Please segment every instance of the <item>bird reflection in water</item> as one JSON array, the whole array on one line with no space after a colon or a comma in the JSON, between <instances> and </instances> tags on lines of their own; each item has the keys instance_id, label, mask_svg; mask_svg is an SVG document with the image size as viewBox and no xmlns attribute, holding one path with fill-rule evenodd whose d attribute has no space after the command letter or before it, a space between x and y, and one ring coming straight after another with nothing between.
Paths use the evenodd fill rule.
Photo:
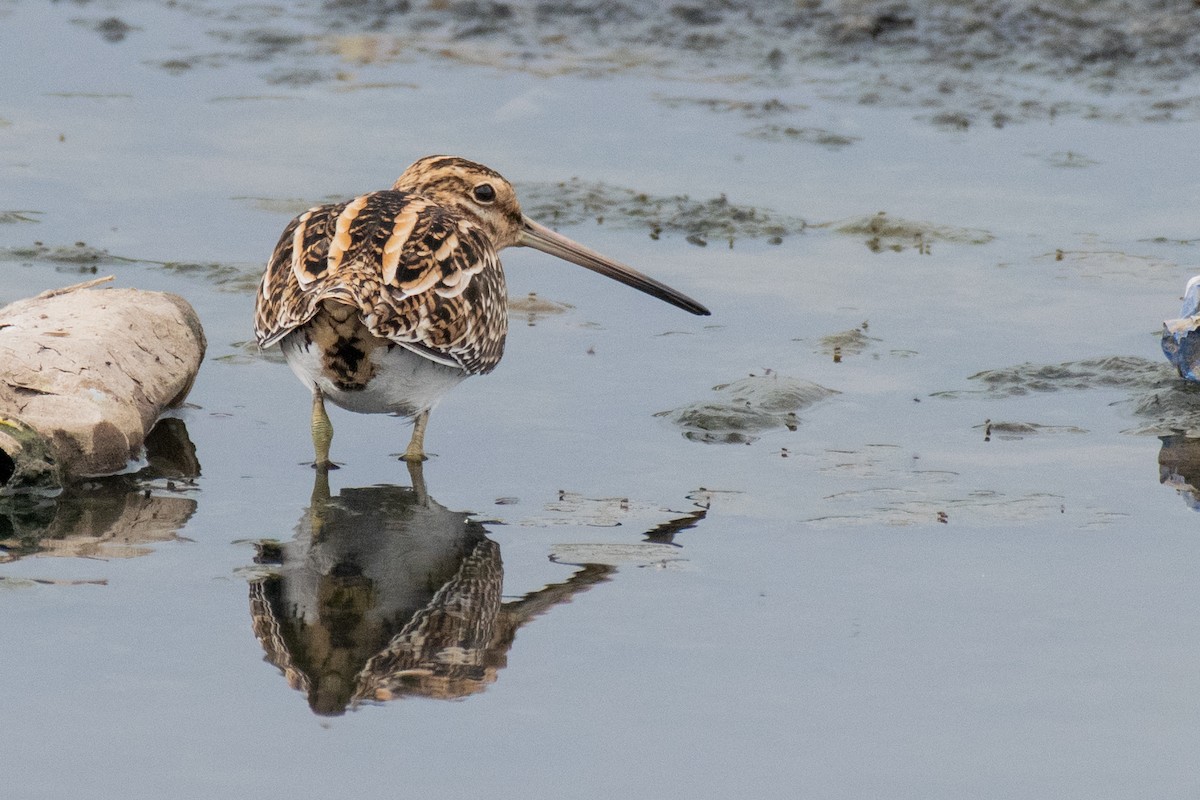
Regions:
<instances>
[{"instance_id":1,"label":"bird reflection in water","mask_svg":"<svg viewBox=\"0 0 1200 800\"><path fill-rule=\"evenodd\" d=\"M1200 438L1190 437L1182 434L1160 436L1161 446L1158 458L1160 483L1173 487L1189 506L1194 510L1200 510Z\"/></svg>"},{"instance_id":2,"label":"bird reflection in water","mask_svg":"<svg viewBox=\"0 0 1200 800\"><path fill-rule=\"evenodd\" d=\"M362 703L416 696L445 699L460 698L483 691L507 664L507 654L521 625L579 593L609 579L616 568L609 564L581 564L570 578L508 602L502 602L503 570L499 546L468 513L449 511L428 496L419 462L409 464L412 487L388 485L345 489L331 498L327 472L318 469L312 499L292 541L259 543L256 561L270 570L250 583L252 625L269 661L281 670L292 687L305 693L314 713L334 716Z\"/></svg>"}]
</instances>

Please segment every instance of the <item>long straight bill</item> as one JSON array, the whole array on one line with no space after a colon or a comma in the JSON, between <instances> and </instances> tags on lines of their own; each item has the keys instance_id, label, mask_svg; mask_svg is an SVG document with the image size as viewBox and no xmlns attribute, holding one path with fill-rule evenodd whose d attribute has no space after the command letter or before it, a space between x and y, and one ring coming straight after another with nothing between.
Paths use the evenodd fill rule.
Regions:
<instances>
[{"instance_id":1,"label":"long straight bill","mask_svg":"<svg viewBox=\"0 0 1200 800\"><path fill-rule=\"evenodd\" d=\"M709 315L710 311L706 307L687 296L625 265L608 258L524 216L524 225L518 241L519 245L531 247L599 273L696 315Z\"/></svg>"}]
</instances>

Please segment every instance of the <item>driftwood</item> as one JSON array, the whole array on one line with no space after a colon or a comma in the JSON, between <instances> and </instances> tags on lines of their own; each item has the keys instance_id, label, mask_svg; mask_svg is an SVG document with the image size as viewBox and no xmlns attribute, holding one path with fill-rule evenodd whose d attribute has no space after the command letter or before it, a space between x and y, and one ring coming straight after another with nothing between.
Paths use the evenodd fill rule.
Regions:
<instances>
[{"instance_id":1,"label":"driftwood","mask_svg":"<svg viewBox=\"0 0 1200 800\"><path fill-rule=\"evenodd\" d=\"M145 438L163 412L182 403L192 385L205 351L205 337L195 312L185 300L172 294L131 289L95 289L111 277L52 291L0 308L0 491L55 491L77 479L121 472L140 456Z\"/></svg>"}]
</instances>

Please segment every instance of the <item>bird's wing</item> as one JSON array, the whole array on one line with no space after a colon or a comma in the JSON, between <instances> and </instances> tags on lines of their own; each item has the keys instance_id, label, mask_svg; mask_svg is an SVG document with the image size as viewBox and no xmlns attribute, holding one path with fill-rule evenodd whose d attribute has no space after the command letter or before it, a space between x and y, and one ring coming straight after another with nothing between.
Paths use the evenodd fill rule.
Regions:
<instances>
[{"instance_id":1,"label":"bird's wing","mask_svg":"<svg viewBox=\"0 0 1200 800\"><path fill-rule=\"evenodd\" d=\"M315 207L294 219L284 231L263 276L257 298L255 321L256 338L262 347L270 346L311 320L325 300L358 308L363 323L373 335L395 342L433 360L476 373L491 371L500 360L507 328L506 289L496 250L478 225L418 195L397 191L382 191L356 197L348 202Z\"/></svg>"}]
</instances>

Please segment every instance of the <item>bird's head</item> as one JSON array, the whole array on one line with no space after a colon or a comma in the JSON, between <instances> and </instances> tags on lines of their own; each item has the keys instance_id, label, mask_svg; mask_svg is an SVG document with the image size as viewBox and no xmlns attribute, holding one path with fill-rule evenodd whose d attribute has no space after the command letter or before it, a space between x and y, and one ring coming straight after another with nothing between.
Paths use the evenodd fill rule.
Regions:
<instances>
[{"instance_id":1,"label":"bird's head","mask_svg":"<svg viewBox=\"0 0 1200 800\"><path fill-rule=\"evenodd\" d=\"M627 266L600 254L530 219L523 214L512 185L497 172L481 164L456 156L435 155L422 158L410 165L395 182L392 189L421 195L443 207L451 209L480 225L497 250L512 246L528 246L597 272L697 315L709 315L708 309L685 295Z\"/></svg>"},{"instance_id":2,"label":"bird's head","mask_svg":"<svg viewBox=\"0 0 1200 800\"><path fill-rule=\"evenodd\" d=\"M433 155L418 160L408 167L392 186L394 190L422 195L442 207L451 209L481 226L497 250L518 244L524 218L512 185L500 174L484 165L455 156Z\"/></svg>"}]
</instances>

